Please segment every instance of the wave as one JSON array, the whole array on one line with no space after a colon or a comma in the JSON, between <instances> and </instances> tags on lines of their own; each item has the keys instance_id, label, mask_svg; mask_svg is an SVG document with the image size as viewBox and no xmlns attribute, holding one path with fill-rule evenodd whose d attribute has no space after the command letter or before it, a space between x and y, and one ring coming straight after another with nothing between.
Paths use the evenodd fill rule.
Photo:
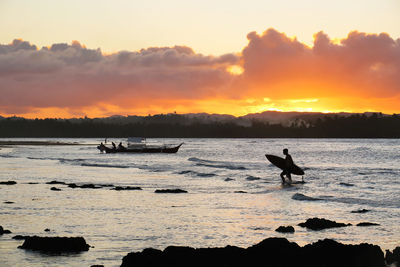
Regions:
<instances>
[{"instance_id":1,"label":"wave","mask_svg":"<svg viewBox=\"0 0 400 267\"><path fill-rule=\"evenodd\" d=\"M190 170L185 170L177 173L180 174L189 174L194 176L203 177L212 177L217 175L213 173L203 173Z\"/></svg>"},{"instance_id":2,"label":"wave","mask_svg":"<svg viewBox=\"0 0 400 267\"><path fill-rule=\"evenodd\" d=\"M201 166L215 168L220 168L234 170L246 170L247 168L243 166L238 166L230 162L220 161L216 161L201 159L194 157L192 157L187 160L197 163L196 164L197 166Z\"/></svg>"},{"instance_id":3,"label":"wave","mask_svg":"<svg viewBox=\"0 0 400 267\"><path fill-rule=\"evenodd\" d=\"M84 163L80 164L81 166L90 167L98 167L115 168L129 168L129 166L123 165L115 165L103 164L87 163Z\"/></svg>"},{"instance_id":4,"label":"wave","mask_svg":"<svg viewBox=\"0 0 400 267\"><path fill-rule=\"evenodd\" d=\"M0 157L7 158L19 158L17 156L6 154L0 154Z\"/></svg>"}]
</instances>

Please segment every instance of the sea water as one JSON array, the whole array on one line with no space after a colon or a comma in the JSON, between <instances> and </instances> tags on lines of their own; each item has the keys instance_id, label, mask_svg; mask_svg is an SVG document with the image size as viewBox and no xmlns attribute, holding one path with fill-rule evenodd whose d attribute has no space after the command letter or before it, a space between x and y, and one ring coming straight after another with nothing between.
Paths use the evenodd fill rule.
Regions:
<instances>
[{"instance_id":1,"label":"sea water","mask_svg":"<svg viewBox=\"0 0 400 267\"><path fill-rule=\"evenodd\" d=\"M109 266L119 266L127 253L150 247L163 249L171 245L199 247L220 247L228 245L247 247L255 244L269 237L283 237L302 245L326 238L331 238L344 243L373 243L384 249L393 249L400 244L400 140L396 139L148 139L149 143L184 143L177 154L102 154L95 148L103 139L0 139L5 140L24 140L74 142L79 144L71 146L33 146L23 145L2 147L0 151L0 181L16 180L16 185L0 185L0 224L13 233L0 236L0 266L87 266L98 264ZM24 241L11 239L15 235L64 236L82 236L92 246L89 251L73 254L52 255L17 249ZM282 185L279 175L281 171L266 161L265 154L282 155L282 148L288 148L296 164L305 169L304 184ZM313 216L353 224L353 226L316 231L308 230L296 225ZM124 186L135 186L143 188L137 191L117 191L108 186L96 189L70 188L65 185L45 184L54 180L67 183ZM282 234L274 231L281 225L293 225L297 231L293 234ZM156 194L155 189L178 189L189 192L181 194ZM358 222L372 222L380 225L368 227L355 227ZM368 209L368 213L351 213L361 209ZM118 144L123 139L108 139ZM293 176L294 181L302 180L301 176ZM54 185L62 191L50 190Z\"/></svg>"}]
</instances>

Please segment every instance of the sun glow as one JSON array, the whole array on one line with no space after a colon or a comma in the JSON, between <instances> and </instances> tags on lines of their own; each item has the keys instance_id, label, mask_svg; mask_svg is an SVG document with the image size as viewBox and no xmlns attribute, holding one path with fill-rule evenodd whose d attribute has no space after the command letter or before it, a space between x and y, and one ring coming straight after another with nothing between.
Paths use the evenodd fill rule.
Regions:
<instances>
[{"instance_id":1,"label":"sun glow","mask_svg":"<svg viewBox=\"0 0 400 267\"><path fill-rule=\"evenodd\" d=\"M231 65L233 66L229 66L227 69L227 71L233 75L241 75L244 71L244 70L241 66L237 65Z\"/></svg>"}]
</instances>

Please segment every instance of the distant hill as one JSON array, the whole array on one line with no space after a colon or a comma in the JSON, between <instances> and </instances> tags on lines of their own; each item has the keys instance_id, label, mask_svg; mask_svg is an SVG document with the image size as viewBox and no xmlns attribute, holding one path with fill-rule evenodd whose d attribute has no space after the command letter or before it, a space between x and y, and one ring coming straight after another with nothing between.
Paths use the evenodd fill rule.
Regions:
<instances>
[{"instance_id":1,"label":"distant hill","mask_svg":"<svg viewBox=\"0 0 400 267\"><path fill-rule=\"evenodd\" d=\"M400 115L391 115L379 113L323 113L266 111L261 113L250 114L240 117L224 114L193 113L187 114L159 114L150 116L126 116L116 115L104 118L42 119L26 119L18 117L0 118L0 137L132 137L136 136L143 137L214 137L249 138L276 137L297 138L301 137L346 138L400 138Z\"/></svg>"}]
</instances>

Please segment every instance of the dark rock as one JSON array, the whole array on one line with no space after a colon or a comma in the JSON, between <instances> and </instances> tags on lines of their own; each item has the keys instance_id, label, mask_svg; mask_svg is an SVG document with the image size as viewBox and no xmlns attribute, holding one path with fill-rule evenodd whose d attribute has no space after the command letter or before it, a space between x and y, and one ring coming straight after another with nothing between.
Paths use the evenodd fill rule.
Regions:
<instances>
[{"instance_id":1,"label":"dark rock","mask_svg":"<svg viewBox=\"0 0 400 267\"><path fill-rule=\"evenodd\" d=\"M84 184L80 186L80 188L84 188L95 189L102 188L93 184Z\"/></svg>"},{"instance_id":2,"label":"dark rock","mask_svg":"<svg viewBox=\"0 0 400 267\"><path fill-rule=\"evenodd\" d=\"M314 230L320 230L329 228L342 227L349 226L352 224L339 223L322 218L310 218L304 223L297 224L299 225L299 226L308 228Z\"/></svg>"},{"instance_id":3,"label":"dark rock","mask_svg":"<svg viewBox=\"0 0 400 267\"><path fill-rule=\"evenodd\" d=\"M244 191L238 190L240 191L234 191L234 193L246 193L248 192Z\"/></svg>"},{"instance_id":4,"label":"dark rock","mask_svg":"<svg viewBox=\"0 0 400 267\"><path fill-rule=\"evenodd\" d=\"M351 211L351 213L365 213L371 211L366 209L361 209L359 210Z\"/></svg>"},{"instance_id":5,"label":"dark rock","mask_svg":"<svg viewBox=\"0 0 400 267\"><path fill-rule=\"evenodd\" d=\"M9 201L5 201L2 203L7 204L14 204L16 202Z\"/></svg>"},{"instance_id":6,"label":"dark rock","mask_svg":"<svg viewBox=\"0 0 400 267\"><path fill-rule=\"evenodd\" d=\"M14 181L0 181L0 185L14 185L17 183Z\"/></svg>"},{"instance_id":7,"label":"dark rock","mask_svg":"<svg viewBox=\"0 0 400 267\"><path fill-rule=\"evenodd\" d=\"M43 231L48 232L51 230L48 228L47 228Z\"/></svg>"},{"instance_id":8,"label":"dark rock","mask_svg":"<svg viewBox=\"0 0 400 267\"><path fill-rule=\"evenodd\" d=\"M341 185L351 187L349 186L354 186L354 184L347 183L343 182L340 182L342 183L338 183Z\"/></svg>"},{"instance_id":9,"label":"dark rock","mask_svg":"<svg viewBox=\"0 0 400 267\"><path fill-rule=\"evenodd\" d=\"M385 267L383 253L379 246L364 243L356 245L348 245L342 244L330 239L326 239L307 245L303 247L303 266L337 266L360 267L366 266L371 267Z\"/></svg>"},{"instance_id":10,"label":"dark rock","mask_svg":"<svg viewBox=\"0 0 400 267\"><path fill-rule=\"evenodd\" d=\"M0 228L0 235L6 234L10 234L12 232L9 230L4 229L1 225Z\"/></svg>"},{"instance_id":11,"label":"dark rock","mask_svg":"<svg viewBox=\"0 0 400 267\"><path fill-rule=\"evenodd\" d=\"M142 190L142 188L141 187L137 187L125 186L126 187L122 186L117 186L114 188L110 190L115 190L119 191L124 190Z\"/></svg>"},{"instance_id":12,"label":"dark rock","mask_svg":"<svg viewBox=\"0 0 400 267\"><path fill-rule=\"evenodd\" d=\"M300 193L295 193L292 197L293 200L308 201L317 201L322 199L310 197Z\"/></svg>"},{"instance_id":13,"label":"dark rock","mask_svg":"<svg viewBox=\"0 0 400 267\"><path fill-rule=\"evenodd\" d=\"M251 176L249 176L245 179L249 181L259 180L262 178Z\"/></svg>"},{"instance_id":14,"label":"dark rock","mask_svg":"<svg viewBox=\"0 0 400 267\"><path fill-rule=\"evenodd\" d=\"M362 223L358 223L357 226L376 226L381 224L366 222L360 222Z\"/></svg>"},{"instance_id":15,"label":"dark rock","mask_svg":"<svg viewBox=\"0 0 400 267\"><path fill-rule=\"evenodd\" d=\"M15 236L13 236L12 239L19 240L24 240L30 236L17 235Z\"/></svg>"},{"instance_id":16,"label":"dark rock","mask_svg":"<svg viewBox=\"0 0 400 267\"><path fill-rule=\"evenodd\" d=\"M291 226L279 226L275 231L283 233L294 233L295 231L295 229Z\"/></svg>"},{"instance_id":17,"label":"dark rock","mask_svg":"<svg viewBox=\"0 0 400 267\"><path fill-rule=\"evenodd\" d=\"M73 188L77 188L78 186L74 183L70 183L69 182L68 187Z\"/></svg>"},{"instance_id":18,"label":"dark rock","mask_svg":"<svg viewBox=\"0 0 400 267\"><path fill-rule=\"evenodd\" d=\"M60 189L55 187L51 187L50 190L55 191L63 191Z\"/></svg>"},{"instance_id":19,"label":"dark rock","mask_svg":"<svg viewBox=\"0 0 400 267\"><path fill-rule=\"evenodd\" d=\"M74 188L91 189L98 189L102 187L101 185L90 184L86 184L78 185L74 183L69 183L68 185L67 183L68 187L75 189Z\"/></svg>"},{"instance_id":20,"label":"dark rock","mask_svg":"<svg viewBox=\"0 0 400 267\"><path fill-rule=\"evenodd\" d=\"M91 265L91 267L104 267L104 265Z\"/></svg>"},{"instance_id":21,"label":"dark rock","mask_svg":"<svg viewBox=\"0 0 400 267\"><path fill-rule=\"evenodd\" d=\"M223 180L226 181L230 181L235 180L231 178L227 178Z\"/></svg>"},{"instance_id":22,"label":"dark rock","mask_svg":"<svg viewBox=\"0 0 400 267\"><path fill-rule=\"evenodd\" d=\"M23 245L17 248L35 250L45 252L52 252L56 253L65 252L73 252L88 251L90 246L88 245L83 237L44 237L32 236L25 238Z\"/></svg>"},{"instance_id":23,"label":"dark rock","mask_svg":"<svg viewBox=\"0 0 400 267\"><path fill-rule=\"evenodd\" d=\"M66 183L65 182L61 182L53 180L53 181L45 183L48 184L58 184L65 185Z\"/></svg>"},{"instance_id":24,"label":"dark rock","mask_svg":"<svg viewBox=\"0 0 400 267\"><path fill-rule=\"evenodd\" d=\"M101 184L98 186L105 187L114 187L114 185L112 184Z\"/></svg>"},{"instance_id":25,"label":"dark rock","mask_svg":"<svg viewBox=\"0 0 400 267\"><path fill-rule=\"evenodd\" d=\"M121 267L136 266L168 266L181 267L185 266L201 267L205 266L210 267L230 266L234 267L251 266L257 267L262 266L272 267L274 266L289 267L293 266L322 267L335 267L339 266L354 267L385 267L383 253L378 246L368 244L350 245L345 245L332 240L327 239L301 247L295 243L291 242L284 238L268 238L257 244L246 249L232 246L227 246L223 248L198 248L170 246L163 251L151 248L144 249L142 252L132 252L123 258Z\"/></svg>"},{"instance_id":26,"label":"dark rock","mask_svg":"<svg viewBox=\"0 0 400 267\"><path fill-rule=\"evenodd\" d=\"M386 250L386 252L385 259L387 264L390 265L396 262L397 262L397 266L400 266L400 247L396 247L393 251L393 252L388 251L390 250Z\"/></svg>"},{"instance_id":27,"label":"dark rock","mask_svg":"<svg viewBox=\"0 0 400 267\"><path fill-rule=\"evenodd\" d=\"M155 193L187 193L187 191L180 189L159 189L155 190Z\"/></svg>"}]
</instances>

